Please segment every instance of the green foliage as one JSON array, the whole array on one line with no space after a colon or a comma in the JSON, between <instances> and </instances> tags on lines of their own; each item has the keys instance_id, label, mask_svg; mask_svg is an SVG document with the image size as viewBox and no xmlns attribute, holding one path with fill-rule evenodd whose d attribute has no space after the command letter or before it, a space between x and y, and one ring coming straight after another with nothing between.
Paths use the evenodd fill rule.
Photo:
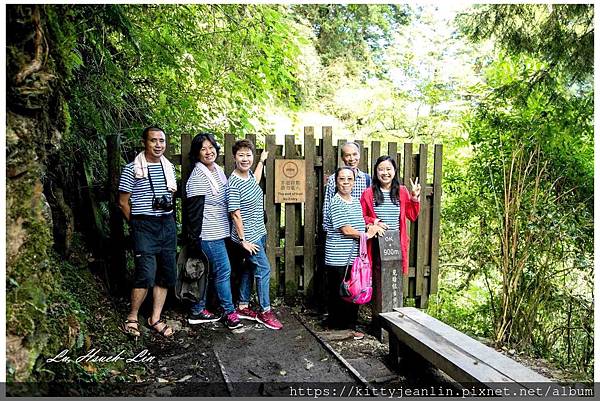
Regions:
<instances>
[{"instance_id":1,"label":"green foliage","mask_svg":"<svg viewBox=\"0 0 600 401\"><path fill-rule=\"evenodd\" d=\"M330 65L340 59L357 61L362 66L377 63L381 64L382 51L391 44L394 31L409 21L410 13L409 7L405 5L332 4L316 5L293 5L293 12L300 18L308 20L314 30L317 41L316 48L321 56L325 66Z\"/></svg>"},{"instance_id":2,"label":"green foliage","mask_svg":"<svg viewBox=\"0 0 600 401\"><path fill-rule=\"evenodd\" d=\"M460 287L463 291L473 281L483 281L489 294L488 302L482 304L492 319L495 342L525 349L590 376L592 368L590 312L593 307L591 276L593 271L593 93L590 78L583 69L545 47L538 26L568 26L575 29L582 20L549 21L575 15L571 13L544 13L541 6L485 6L488 12L463 17L472 37L486 37L493 34L485 27L496 26L497 46L503 48L484 70L484 84L472 89L478 96L476 105L464 115L463 123L474 151L466 169L446 174L444 218L443 234L449 233L463 245L460 250L444 243L444 259L465 261L466 277ZM494 18L501 12L514 11L515 30ZM536 38L531 49L514 38L526 33ZM572 37L564 32L559 36L565 48L576 49ZM451 299L460 293L444 290L439 294ZM583 48L574 58L585 58L589 48ZM445 313L452 319L459 319L460 315ZM529 18L527 26L518 18ZM482 29L470 32L477 23Z\"/></svg>"},{"instance_id":3,"label":"green foliage","mask_svg":"<svg viewBox=\"0 0 600 401\"><path fill-rule=\"evenodd\" d=\"M117 133L126 134L125 147L139 144L139 134L143 125L158 124L169 134L180 134L210 127L222 132L244 133L254 131L251 118L261 113L261 105L280 98L289 108L296 104L296 79L294 75L299 42L283 6L235 5L105 5L101 6L79 5L44 6L48 24L50 49L61 77L61 89L68 100L72 134L64 137L58 177L74 177L73 171L82 168L77 164L83 159L95 168L94 174L101 183L105 181L104 155L98 150L105 149L105 135Z\"/></svg>"},{"instance_id":4,"label":"green foliage","mask_svg":"<svg viewBox=\"0 0 600 401\"><path fill-rule=\"evenodd\" d=\"M493 336L489 300L488 294L483 283L469 282L464 282L462 277L448 277L449 273L464 274L463 272L444 270L441 274L440 280L444 285L440 287L439 293L432 297L428 309L428 313L442 321L451 323L454 328L471 336L478 338L489 338Z\"/></svg>"},{"instance_id":5,"label":"green foliage","mask_svg":"<svg viewBox=\"0 0 600 401\"><path fill-rule=\"evenodd\" d=\"M587 4L541 4L537 5L527 4L496 4L477 6L474 12L464 13L459 18L463 33L473 40L477 41L490 38L494 38L498 44L512 54L524 54L537 58L546 63L551 68L560 68L577 80L587 80L593 73L594 6Z\"/></svg>"}]
</instances>

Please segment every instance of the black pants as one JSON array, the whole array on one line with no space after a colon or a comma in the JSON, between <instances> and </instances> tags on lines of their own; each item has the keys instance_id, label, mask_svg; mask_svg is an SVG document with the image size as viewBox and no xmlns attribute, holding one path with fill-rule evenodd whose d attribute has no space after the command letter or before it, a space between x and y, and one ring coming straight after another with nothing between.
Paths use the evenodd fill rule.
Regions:
<instances>
[{"instance_id":1,"label":"black pants","mask_svg":"<svg viewBox=\"0 0 600 401\"><path fill-rule=\"evenodd\" d=\"M328 289L328 315L327 326L332 329L355 329L358 317L359 305L347 302L341 299L339 292L340 285L342 281L345 271L345 266L326 266Z\"/></svg>"}]
</instances>

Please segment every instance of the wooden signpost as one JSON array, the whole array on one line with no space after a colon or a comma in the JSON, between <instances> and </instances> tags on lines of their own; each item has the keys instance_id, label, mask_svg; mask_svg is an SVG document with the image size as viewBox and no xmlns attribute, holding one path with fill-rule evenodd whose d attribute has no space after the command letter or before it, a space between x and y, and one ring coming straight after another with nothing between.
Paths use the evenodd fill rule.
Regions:
<instances>
[{"instance_id":1,"label":"wooden signpost","mask_svg":"<svg viewBox=\"0 0 600 401\"><path fill-rule=\"evenodd\" d=\"M305 203L305 185L306 181L305 164L305 160L299 159L275 159L275 203Z\"/></svg>"},{"instance_id":2,"label":"wooden signpost","mask_svg":"<svg viewBox=\"0 0 600 401\"><path fill-rule=\"evenodd\" d=\"M402 255L400 247L400 234L398 230L387 230L383 236L379 237L377 242L379 251L380 269L373 269L373 276L375 291L375 300L374 305L375 311L375 315L386 312L390 312L399 307L403 306L402 262ZM379 332L380 341L383 337L385 331L381 330Z\"/></svg>"}]
</instances>

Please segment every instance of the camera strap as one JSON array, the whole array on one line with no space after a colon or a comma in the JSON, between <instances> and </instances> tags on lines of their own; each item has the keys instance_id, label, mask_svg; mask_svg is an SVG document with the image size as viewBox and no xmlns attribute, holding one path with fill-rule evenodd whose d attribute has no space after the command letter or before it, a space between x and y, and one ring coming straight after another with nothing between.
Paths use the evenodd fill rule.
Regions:
<instances>
[{"instance_id":1,"label":"camera strap","mask_svg":"<svg viewBox=\"0 0 600 401\"><path fill-rule=\"evenodd\" d=\"M156 195L152 180L150 170L148 166L148 176L149 182L153 195L153 197L156 197ZM166 185L166 176L164 171L164 167L161 160L160 165L161 163L161 169L165 183L165 187ZM168 192L168 188L167 186L167 190Z\"/></svg>"}]
</instances>

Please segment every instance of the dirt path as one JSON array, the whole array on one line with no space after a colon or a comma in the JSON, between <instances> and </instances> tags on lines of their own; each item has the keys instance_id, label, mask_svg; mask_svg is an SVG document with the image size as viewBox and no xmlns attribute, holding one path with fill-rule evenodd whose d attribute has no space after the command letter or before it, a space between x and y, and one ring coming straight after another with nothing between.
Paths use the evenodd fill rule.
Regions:
<instances>
[{"instance_id":1,"label":"dirt path","mask_svg":"<svg viewBox=\"0 0 600 401\"><path fill-rule=\"evenodd\" d=\"M147 344L148 350L158 358L152 370L159 384L148 389L150 394L164 396L231 396L268 395L284 394L289 395L290 387L300 383L356 383L355 379L345 367L323 347L292 313L289 308L282 307L277 310L285 329L279 331L269 330L261 324L250 321L243 321L244 327L231 331L219 322L189 326L185 321L183 315L175 314L167 321L177 329L175 339L166 341L153 335Z\"/></svg>"}]
</instances>

